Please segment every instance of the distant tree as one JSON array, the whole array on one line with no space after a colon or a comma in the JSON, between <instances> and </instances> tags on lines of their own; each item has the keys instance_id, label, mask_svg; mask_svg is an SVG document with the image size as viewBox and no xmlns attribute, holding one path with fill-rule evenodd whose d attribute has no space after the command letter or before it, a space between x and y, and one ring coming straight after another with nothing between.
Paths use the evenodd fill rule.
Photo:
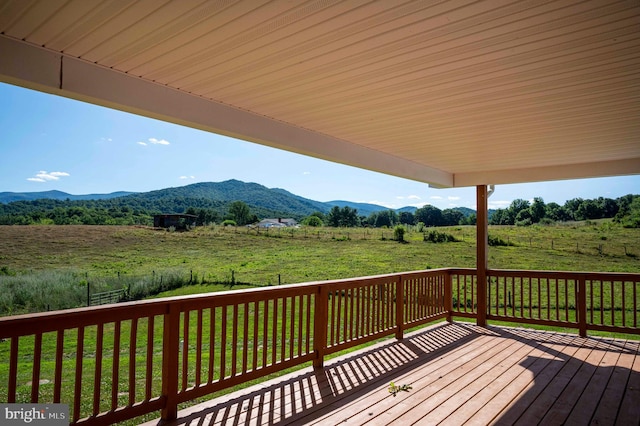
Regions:
<instances>
[{"instance_id":1,"label":"distant tree","mask_svg":"<svg viewBox=\"0 0 640 426\"><path fill-rule=\"evenodd\" d=\"M572 218L569 220L581 220L576 214L580 205L585 201L581 198L575 198L573 199L567 200L563 206L565 210L569 215Z\"/></svg>"},{"instance_id":2,"label":"distant tree","mask_svg":"<svg viewBox=\"0 0 640 426\"><path fill-rule=\"evenodd\" d=\"M546 217L554 221L565 221L570 220L570 216L562 206L554 202L552 202L545 205L545 217Z\"/></svg>"},{"instance_id":3,"label":"distant tree","mask_svg":"<svg viewBox=\"0 0 640 426\"><path fill-rule=\"evenodd\" d=\"M618 203L614 199L599 197L596 202L602 211L602 217L607 218L613 218L618 213L619 209Z\"/></svg>"},{"instance_id":4,"label":"distant tree","mask_svg":"<svg viewBox=\"0 0 640 426\"><path fill-rule=\"evenodd\" d=\"M522 226L527 226L532 224L533 223L530 209L524 209L519 211L516 217L515 224L515 225Z\"/></svg>"},{"instance_id":5,"label":"distant tree","mask_svg":"<svg viewBox=\"0 0 640 426\"><path fill-rule=\"evenodd\" d=\"M603 217L603 211L600 205L596 201L592 200L584 200L578 207L575 215L576 219L581 220L585 220L598 219Z\"/></svg>"},{"instance_id":6,"label":"distant tree","mask_svg":"<svg viewBox=\"0 0 640 426\"><path fill-rule=\"evenodd\" d=\"M442 213L441 210L434 206L430 205L426 205L416 210L415 217L417 221L422 222L428 227L433 226L441 226L443 223Z\"/></svg>"},{"instance_id":7,"label":"distant tree","mask_svg":"<svg viewBox=\"0 0 640 426\"><path fill-rule=\"evenodd\" d=\"M229 211L228 218L234 221L237 225L242 226L252 222L253 217L247 204L241 201L234 201L229 207Z\"/></svg>"},{"instance_id":8,"label":"distant tree","mask_svg":"<svg viewBox=\"0 0 640 426\"><path fill-rule=\"evenodd\" d=\"M358 219L357 210L348 206L341 208L337 206L333 206L329 213L327 215L326 221L328 226L339 227L353 227L358 226Z\"/></svg>"},{"instance_id":9,"label":"distant tree","mask_svg":"<svg viewBox=\"0 0 640 426\"><path fill-rule=\"evenodd\" d=\"M398 217L396 212L392 210L384 210L386 211L381 211L377 213L375 224L376 227L391 227L395 225L398 221Z\"/></svg>"},{"instance_id":10,"label":"distant tree","mask_svg":"<svg viewBox=\"0 0 640 426\"><path fill-rule=\"evenodd\" d=\"M323 221L317 216L313 215L306 217L301 223L306 226L316 227L320 227L323 225Z\"/></svg>"},{"instance_id":11,"label":"distant tree","mask_svg":"<svg viewBox=\"0 0 640 426\"><path fill-rule=\"evenodd\" d=\"M529 208L530 216L532 223L537 223L541 221L545 216L546 212L545 203L541 197L535 197L533 202Z\"/></svg>"},{"instance_id":12,"label":"distant tree","mask_svg":"<svg viewBox=\"0 0 640 426\"><path fill-rule=\"evenodd\" d=\"M415 224L415 217L413 213L407 211L403 211L398 214L399 223L407 225L411 225Z\"/></svg>"},{"instance_id":13,"label":"distant tree","mask_svg":"<svg viewBox=\"0 0 640 426\"><path fill-rule=\"evenodd\" d=\"M442 211L442 220L444 226L454 226L459 224L464 219L464 215L461 211L452 209L446 209Z\"/></svg>"}]
</instances>

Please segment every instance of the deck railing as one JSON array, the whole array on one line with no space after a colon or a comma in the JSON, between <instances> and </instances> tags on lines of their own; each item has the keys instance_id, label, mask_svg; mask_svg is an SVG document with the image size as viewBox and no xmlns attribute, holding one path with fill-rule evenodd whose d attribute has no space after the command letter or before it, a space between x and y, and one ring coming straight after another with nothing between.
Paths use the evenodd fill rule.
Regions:
<instances>
[{"instance_id":1,"label":"deck railing","mask_svg":"<svg viewBox=\"0 0 640 426\"><path fill-rule=\"evenodd\" d=\"M71 422L75 424L109 424L160 410L164 419L176 416L178 404L308 362L320 367L327 355L391 335L401 339L405 330L434 320L456 316L474 318L477 314L477 277L474 269L439 269L425 271L170 298L20 316L0 318L0 401L30 403L66 403L70 405ZM490 270L487 282L487 319L577 328L584 335L588 329L640 334L638 325L640 274L619 274Z\"/></svg>"}]
</instances>

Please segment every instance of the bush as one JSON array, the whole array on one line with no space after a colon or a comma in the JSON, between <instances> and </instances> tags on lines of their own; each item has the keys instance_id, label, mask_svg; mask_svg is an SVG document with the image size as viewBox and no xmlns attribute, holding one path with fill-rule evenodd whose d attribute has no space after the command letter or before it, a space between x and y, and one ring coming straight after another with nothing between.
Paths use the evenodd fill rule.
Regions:
<instances>
[{"instance_id":1,"label":"bush","mask_svg":"<svg viewBox=\"0 0 640 426\"><path fill-rule=\"evenodd\" d=\"M490 235L488 237L488 245L491 246L514 246L514 244L510 242L508 242L498 237L494 237Z\"/></svg>"},{"instance_id":2,"label":"bush","mask_svg":"<svg viewBox=\"0 0 640 426\"><path fill-rule=\"evenodd\" d=\"M227 219L222 222L222 225L226 227L227 226L237 226L237 223L233 220Z\"/></svg>"},{"instance_id":3,"label":"bush","mask_svg":"<svg viewBox=\"0 0 640 426\"><path fill-rule=\"evenodd\" d=\"M404 237L406 230L403 225L396 225L394 229L394 240L395 240L399 242L405 242Z\"/></svg>"},{"instance_id":4,"label":"bush","mask_svg":"<svg viewBox=\"0 0 640 426\"><path fill-rule=\"evenodd\" d=\"M423 240L427 242L437 243L454 242L460 241L452 235L443 232L435 231L430 231L424 234Z\"/></svg>"}]
</instances>

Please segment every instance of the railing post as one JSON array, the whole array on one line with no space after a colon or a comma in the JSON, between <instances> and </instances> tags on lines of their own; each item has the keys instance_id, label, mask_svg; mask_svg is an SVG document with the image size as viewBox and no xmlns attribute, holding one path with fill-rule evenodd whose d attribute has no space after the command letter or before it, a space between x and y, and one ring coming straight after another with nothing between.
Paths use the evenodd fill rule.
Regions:
<instances>
[{"instance_id":1,"label":"railing post","mask_svg":"<svg viewBox=\"0 0 640 426\"><path fill-rule=\"evenodd\" d=\"M169 305L169 312L164 315L163 346L162 387L162 394L166 399L165 405L161 412L161 416L162 420L172 420L177 418L178 402L177 403L178 383L179 357L180 308L176 302Z\"/></svg>"},{"instance_id":2,"label":"railing post","mask_svg":"<svg viewBox=\"0 0 640 426\"><path fill-rule=\"evenodd\" d=\"M582 337L586 337L587 333L586 294L586 281L584 277L580 277L577 281L577 310L579 334Z\"/></svg>"},{"instance_id":3,"label":"railing post","mask_svg":"<svg viewBox=\"0 0 640 426\"><path fill-rule=\"evenodd\" d=\"M452 321L453 308L452 287L452 280L451 271L447 271L445 276L444 289L444 307L447 313L446 319L450 324Z\"/></svg>"},{"instance_id":4,"label":"railing post","mask_svg":"<svg viewBox=\"0 0 640 426\"><path fill-rule=\"evenodd\" d=\"M404 298L404 280L402 275L399 275L396 284L396 340L403 340L404 320L404 307L405 303Z\"/></svg>"},{"instance_id":5,"label":"railing post","mask_svg":"<svg viewBox=\"0 0 640 426\"><path fill-rule=\"evenodd\" d=\"M318 369L323 368L325 350L327 346L328 311L328 291L326 285L319 285L315 298L314 317L314 346L315 358L313 362L314 368Z\"/></svg>"}]
</instances>

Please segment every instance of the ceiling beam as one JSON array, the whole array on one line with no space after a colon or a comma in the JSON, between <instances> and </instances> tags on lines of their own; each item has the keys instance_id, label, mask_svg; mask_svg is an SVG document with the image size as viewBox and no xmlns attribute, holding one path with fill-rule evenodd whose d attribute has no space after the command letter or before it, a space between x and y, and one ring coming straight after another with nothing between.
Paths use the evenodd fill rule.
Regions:
<instances>
[{"instance_id":1,"label":"ceiling beam","mask_svg":"<svg viewBox=\"0 0 640 426\"><path fill-rule=\"evenodd\" d=\"M65 56L31 44L5 36L0 34L0 81L173 123L318 158L430 184L440 187L452 187L454 183L453 175L449 173L333 137L197 96L76 58Z\"/></svg>"},{"instance_id":2,"label":"ceiling beam","mask_svg":"<svg viewBox=\"0 0 640 426\"><path fill-rule=\"evenodd\" d=\"M640 174L640 158L630 158L621 160L603 161L591 163L571 164L543 167L476 172L464 173L456 173L454 177L454 187L464 187L478 185L523 183L586 178L620 176Z\"/></svg>"}]
</instances>

